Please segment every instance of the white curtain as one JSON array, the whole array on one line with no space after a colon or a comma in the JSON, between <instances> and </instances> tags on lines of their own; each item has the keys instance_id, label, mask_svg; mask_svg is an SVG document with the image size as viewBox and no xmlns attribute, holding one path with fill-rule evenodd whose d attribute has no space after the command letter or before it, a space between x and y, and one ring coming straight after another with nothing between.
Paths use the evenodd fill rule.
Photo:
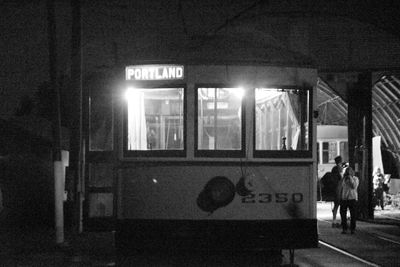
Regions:
<instances>
[{"instance_id":1,"label":"white curtain","mask_svg":"<svg viewBox=\"0 0 400 267\"><path fill-rule=\"evenodd\" d=\"M382 173L386 173L384 171L382 158L381 149L381 136L374 136L372 140L372 153L373 171L375 172L377 168L380 168Z\"/></svg>"},{"instance_id":2,"label":"white curtain","mask_svg":"<svg viewBox=\"0 0 400 267\"><path fill-rule=\"evenodd\" d=\"M292 131L291 142L291 147L294 149L298 148L297 147L301 131L299 122L297 116L296 117L297 114L294 108L291 103L289 96L289 92L288 94L287 92L283 94L283 100L285 103L285 104L289 111L289 113L294 125L295 131ZM291 124L290 126L288 122L288 127L291 127Z\"/></svg>"},{"instance_id":3,"label":"white curtain","mask_svg":"<svg viewBox=\"0 0 400 267\"><path fill-rule=\"evenodd\" d=\"M145 114L144 97L144 93L139 90L135 89L131 89L129 93L128 104L128 150L147 150L147 135Z\"/></svg>"}]
</instances>

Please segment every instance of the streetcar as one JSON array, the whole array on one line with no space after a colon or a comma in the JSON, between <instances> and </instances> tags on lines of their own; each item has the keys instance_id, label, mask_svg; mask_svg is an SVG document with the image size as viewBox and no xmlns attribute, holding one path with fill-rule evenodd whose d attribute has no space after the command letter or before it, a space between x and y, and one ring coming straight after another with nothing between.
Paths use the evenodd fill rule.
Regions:
<instances>
[{"instance_id":1,"label":"streetcar","mask_svg":"<svg viewBox=\"0 0 400 267\"><path fill-rule=\"evenodd\" d=\"M84 157L86 181L81 186L84 190L83 229L115 229L115 243L119 252L126 253L141 250L250 250L279 251L318 247L318 236L316 212L317 192L317 165L316 120L318 116L316 101L317 70L307 58L294 52L268 45L269 39L251 32L226 32L224 36L217 35L199 42L195 37L192 45L178 44L162 47L151 56L146 54L134 60L125 59L109 74L85 83L85 127L87 146Z\"/></svg>"},{"instance_id":2,"label":"streetcar","mask_svg":"<svg viewBox=\"0 0 400 267\"><path fill-rule=\"evenodd\" d=\"M318 169L318 177L321 178L335 166L335 157L341 156L343 162L348 162L349 159L348 154L348 130L347 126L337 125L317 125L317 147Z\"/></svg>"},{"instance_id":3,"label":"streetcar","mask_svg":"<svg viewBox=\"0 0 400 267\"><path fill-rule=\"evenodd\" d=\"M262 65L219 64L186 64L162 63L142 63L125 66L125 78L119 90L113 91L112 104L115 123L111 125L115 134L100 141L92 133L90 146L95 148L97 144L109 145L116 153L106 156L93 156L89 176L89 183L104 183L106 174L116 178L101 190L97 188L89 192L88 203L89 219L108 215L115 219L115 240L117 248L124 252L142 249L234 249L246 250L296 249L317 247L318 240L316 212L316 131L314 106L317 71L312 67L289 67ZM92 106L107 106L111 98L90 96ZM101 123L92 126L89 130L99 129L108 123Z\"/></svg>"}]
</instances>

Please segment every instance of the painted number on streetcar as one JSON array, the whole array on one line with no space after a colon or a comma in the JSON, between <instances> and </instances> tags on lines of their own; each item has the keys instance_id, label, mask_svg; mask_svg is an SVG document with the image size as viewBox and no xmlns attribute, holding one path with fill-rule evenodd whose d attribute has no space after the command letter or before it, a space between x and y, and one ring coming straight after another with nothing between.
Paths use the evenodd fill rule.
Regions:
<instances>
[{"instance_id":1,"label":"painted number on streetcar","mask_svg":"<svg viewBox=\"0 0 400 267\"><path fill-rule=\"evenodd\" d=\"M290 201L294 203L299 203L303 201L303 194L301 193L277 193L273 194L269 193L260 193L256 194L254 193L250 193L249 195L242 197L242 203L252 204L253 203L269 203L273 202L278 203L285 203Z\"/></svg>"}]
</instances>

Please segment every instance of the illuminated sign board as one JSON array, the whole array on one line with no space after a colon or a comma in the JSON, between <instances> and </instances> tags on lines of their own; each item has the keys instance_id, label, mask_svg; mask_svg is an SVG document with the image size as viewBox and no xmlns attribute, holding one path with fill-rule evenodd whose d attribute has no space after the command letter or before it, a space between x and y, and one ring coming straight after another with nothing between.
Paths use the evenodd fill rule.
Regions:
<instances>
[{"instance_id":1,"label":"illuminated sign board","mask_svg":"<svg viewBox=\"0 0 400 267\"><path fill-rule=\"evenodd\" d=\"M147 80L151 81L152 80L177 80L184 79L184 65L138 65L134 66L126 66L126 80L146 81Z\"/></svg>"}]
</instances>

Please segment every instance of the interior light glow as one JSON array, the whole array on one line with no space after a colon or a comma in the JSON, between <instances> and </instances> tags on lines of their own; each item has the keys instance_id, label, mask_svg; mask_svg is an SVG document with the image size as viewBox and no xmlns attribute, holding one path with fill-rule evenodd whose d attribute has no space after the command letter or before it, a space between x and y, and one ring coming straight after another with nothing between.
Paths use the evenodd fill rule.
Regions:
<instances>
[{"instance_id":1,"label":"interior light glow","mask_svg":"<svg viewBox=\"0 0 400 267\"><path fill-rule=\"evenodd\" d=\"M233 91L232 89L234 95L238 98L241 99L244 97L245 93L245 92L244 88L240 87L236 88L235 87Z\"/></svg>"},{"instance_id":2,"label":"interior light glow","mask_svg":"<svg viewBox=\"0 0 400 267\"><path fill-rule=\"evenodd\" d=\"M256 93L255 91L256 96L256 100L259 102L262 102L271 99L275 98L283 93L278 90L279 89L273 88L256 88Z\"/></svg>"},{"instance_id":3,"label":"interior light glow","mask_svg":"<svg viewBox=\"0 0 400 267\"><path fill-rule=\"evenodd\" d=\"M125 92L125 97L126 101L131 101L136 98L137 98L140 90L137 90L139 89L133 87L129 87Z\"/></svg>"}]
</instances>

